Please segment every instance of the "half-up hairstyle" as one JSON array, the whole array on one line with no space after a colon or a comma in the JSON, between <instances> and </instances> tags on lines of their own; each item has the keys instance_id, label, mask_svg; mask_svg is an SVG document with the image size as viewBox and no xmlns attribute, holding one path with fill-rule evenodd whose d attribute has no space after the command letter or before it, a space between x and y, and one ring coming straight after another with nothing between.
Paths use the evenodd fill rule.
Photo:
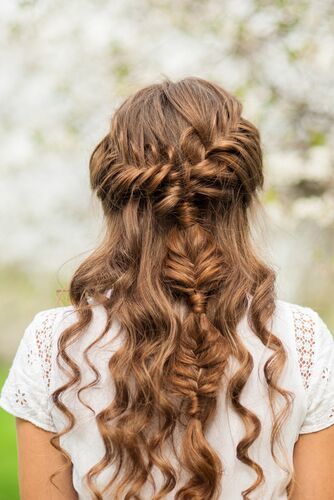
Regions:
<instances>
[{"instance_id":1,"label":"half-up hairstyle","mask_svg":"<svg viewBox=\"0 0 334 500\"><path fill-rule=\"evenodd\" d=\"M174 439L176 425L182 429L180 452L177 457L188 478L175 494L177 500L218 499L224 474L221 460L206 438L206 431L215 414L218 395L223 389L244 424L245 434L236 447L236 457L256 472L257 479L241 494L245 500L265 479L263 470L249 455L248 449L260 435L261 423L258 416L241 403L240 396L253 368L253 358L237 334L237 324L247 312L250 327L263 344L273 351L264 368L272 412L275 417L271 437L271 451L276 461L274 444L291 405L291 393L281 388L278 382L286 360L286 353L281 341L267 327L275 309L275 272L256 255L251 241L249 213L259 200L258 193L263 187L263 170L259 131L243 117L241 103L219 85L194 77L187 77L175 83L168 79L141 89L122 103L113 115L110 130L93 151L90 161L91 186L102 204L106 230L102 243L78 268L70 282L70 299L78 313L78 321L62 332L58 342L59 355L74 375L71 380L53 393L54 404L68 417L69 426L59 437L74 427L75 417L61 401L60 394L80 381L80 368L66 351L92 320L91 299L105 308L107 315L106 327L85 351L85 359L97 377L90 387L100 380L99 370L89 361L88 350L108 332L115 316L120 323L125 341L111 357L108 365L115 388L115 396L95 418L105 446L105 455L87 474L86 480L94 499L100 500L109 488L113 488L109 499L140 499L141 487L152 479L152 466L158 467L165 481L152 499L159 500L179 486L177 472L163 451L169 441L177 454ZM94 479L110 464L115 464L115 473L104 490L100 492ZM237 359L239 367L231 378L224 377L230 355ZM280 413L275 416L273 401L277 393L287 402Z\"/></svg>"}]
</instances>

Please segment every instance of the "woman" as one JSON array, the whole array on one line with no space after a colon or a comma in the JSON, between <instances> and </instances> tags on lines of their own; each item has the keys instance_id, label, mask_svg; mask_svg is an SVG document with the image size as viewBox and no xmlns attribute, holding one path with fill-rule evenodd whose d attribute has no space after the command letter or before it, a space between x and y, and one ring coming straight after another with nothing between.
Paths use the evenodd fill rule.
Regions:
<instances>
[{"instance_id":1,"label":"woman","mask_svg":"<svg viewBox=\"0 0 334 500\"><path fill-rule=\"evenodd\" d=\"M275 294L275 272L256 255L250 235L250 215L259 204L258 193L264 185L259 130L242 116L240 102L218 85L192 76L175 83L168 80L143 88L126 100L115 112L109 132L93 151L90 162L91 186L102 203L106 226L104 241L78 268L70 283L71 306L40 311L26 329L0 397L1 406L17 417L20 487L22 500L54 498L107 499L258 499L329 500L334 498L334 341L326 325L315 310L278 299Z\"/></svg>"}]
</instances>

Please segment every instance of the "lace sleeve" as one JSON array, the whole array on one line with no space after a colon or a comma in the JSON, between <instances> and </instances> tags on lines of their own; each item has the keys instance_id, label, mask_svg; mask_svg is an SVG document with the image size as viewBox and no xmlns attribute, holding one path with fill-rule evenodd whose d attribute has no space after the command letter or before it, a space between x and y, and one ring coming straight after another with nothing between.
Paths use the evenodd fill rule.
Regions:
<instances>
[{"instance_id":1,"label":"lace sleeve","mask_svg":"<svg viewBox=\"0 0 334 500\"><path fill-rule=\"evenodd\" d=\"M322 429L334 424L334 338L327 326L317 312L310 308L298 306L293 308L293 314L297 349L300 369L307 397L307 412L299 432L300 434L314 432Z\"/></svg>"},{"instance_id":2,"label":"lace sleeve","mask_svg":"<svg viewBox=\"0 0 334 500\"><path fill-rule=\"evenodd\" d=\"M56 432L50 411L50 390L52 334L57 313L57 309L51 309L37 313L25 330L16 352L7 377L1 391L0 400L0 406L5 410L15 416L28 420L47 431Z\"/></svg>"}]
</instances>

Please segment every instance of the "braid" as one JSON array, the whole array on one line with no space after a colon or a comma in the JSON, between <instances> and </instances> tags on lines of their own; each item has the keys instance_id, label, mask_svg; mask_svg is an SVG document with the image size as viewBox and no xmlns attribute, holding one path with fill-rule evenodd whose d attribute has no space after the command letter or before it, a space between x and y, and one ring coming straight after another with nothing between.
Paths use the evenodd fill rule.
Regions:
<instances>
[{"instance_id":1,"label":"braid","mask_svg":"<svg viewBox=\"0 0 334 500\"><path fill-rule=\"evenodd\" d=\"M206 303L208 294L221 284L218 271L222 264L222 260L212 237L199 223L198 209L186 199L179 204L179 221L181 228L174 227L168 239L169 245L164 270L164 279L173 290L186 296L190 305L190 312L183 322L174 364L170 372L170 384L172 393L183 395L184 415L186 419L182 451L183 462L191 475L189 481L181 488L176 496L177 499L196 498L213 498L214 492L218 493L222 472L221 463L219 457L209 444L204 434L210 417L215 410L218 393L227 358L227 348L224 338L208 319L206 315ZM189 443L193 443L193 447L189 447Z\"/></svg>"}]
</instances>

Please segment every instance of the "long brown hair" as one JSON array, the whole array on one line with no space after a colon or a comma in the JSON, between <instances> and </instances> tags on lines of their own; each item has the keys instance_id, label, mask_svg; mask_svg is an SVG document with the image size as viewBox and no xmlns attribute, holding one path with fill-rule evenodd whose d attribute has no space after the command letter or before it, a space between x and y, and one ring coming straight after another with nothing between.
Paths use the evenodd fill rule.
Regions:
<instances>
[{"instance_id":1,"label":"long brown hair","mask_svg":"<svg viewBox=\"0 0 334 500\"><path fill-rule=\"evenodd\" d=\"M115 397L95 416L105 447L105 456L87 473L86 480L95 500L102 499L109 486L115 487L112 498L139 499L142 486L152 478L152 467L157 466L164 478L164 486L153 496L154 500L162 499L177 485L178 475L163 452L167 442L172 443L176 425L180 424L183 431L179 462L189 474L189 480L174 494L177 500L218 498L224 473L220 458L206 438L206 431L215 414L218 393L225 387L227 396L244 423L245 435L236 447L236 457L256 472L257 480L241 493L244 499L265 480L262 467L250 458L248 451L261 432L261 423L257 415L241 404L240 396L253 368L253 358L237 335L237 324L247 312L250 327L263 344L273 351L264 368L272 413L274 396L280 394L287 404L275 418L271 435L271 452L275 458L274 444L291 405L291 393L279 386L278 381L286 360L284 344L267 328L275 309L275 271L256 254L251 236L249 214L259 201L258 194L264 183L260 137L257 128L242 116L242 104L220 85L195 77L188 77L175 83L168 79L141 89L124 101L113 114L110 130L93 151L90 161L91 187L102 203L105 222L105 236L101 244L77 269L70 283L70 299L78 314L76 323L62 332L58 341L58 355L72 371L72 379L53 393L53 402L69 418L68 428L52 439L53 445L62 451L70 463L70 458L56 440L75 426L75 417L61 401L59 395L80 381L80 368L66 351L92 320L91 298L106 309L107 317L105 329L84 352L85 359L96 375L95 381L79 391L92 386L100 380L99 370L89 361L88 350L109 331L113 318L118 317L125 341L111 357L108 365L115 387ZM116 473L101 493L93 479L111 463L115 464ZM229 381L224 376L230 355L241 364Z\"/></svg>"}]
</instances>

